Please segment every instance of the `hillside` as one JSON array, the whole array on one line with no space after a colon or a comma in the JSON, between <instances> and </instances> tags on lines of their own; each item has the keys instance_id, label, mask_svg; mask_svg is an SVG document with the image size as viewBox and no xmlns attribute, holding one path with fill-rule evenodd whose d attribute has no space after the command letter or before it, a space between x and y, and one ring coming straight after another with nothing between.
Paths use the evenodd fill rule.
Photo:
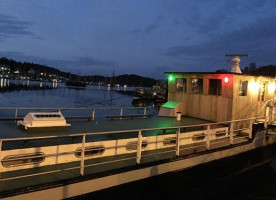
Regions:
<instances>
[{"instance_id":1,"label":"hillside","mask_svg":"<svg viewBox=\"0 0 276 200\"><path fill-rule=\"evenodd\" d=\"M97 75L85 76L81 76L76 74L68 73L70 72L65 72L55 68L43 65L31 63L24 62L20 62L3 57L0 60L0 74L4 75L8 78L15 79L29 78L32 80L42 80L49 81L52 79L57 79L65 82L70 80L75 81L83 81L87 82L91 84L116 84L134 86L139 86L150 87L157 84L155 83L158 82L154 79L131 74L120 75L112 77L108 77Z\"/></svg>"}]
</instances>

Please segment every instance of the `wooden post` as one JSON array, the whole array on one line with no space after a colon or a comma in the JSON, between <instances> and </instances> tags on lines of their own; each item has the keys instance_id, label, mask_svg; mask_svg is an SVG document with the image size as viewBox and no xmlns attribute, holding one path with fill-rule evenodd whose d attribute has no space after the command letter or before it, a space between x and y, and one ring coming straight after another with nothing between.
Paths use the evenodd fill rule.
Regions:
<instances>
[{"instance_id":1,"label":"wooden post","mask_svg":"<svg viewBox=\"0 0 276 200\"><path fill-rule=\"evenodd\" d=\"M136 163L139 164L140 164L141 160L141 156L142 144L142 132L143 131L139 130L137 140L137 152Z\"/></svg>"},{"instance_id":2,"label":"wooden post","mask_svg":"<svg viewBox=\"0 0 276 200\"><path fill-rule=\"evenodd\" d=\"M234 124L235 123L231 122L230 127L230 144L234 144L234 132L233 127L234 129Z\"/></svg>"},{"instance_id":3,"label":"wooden post","mask_svg":"<svg viewBox=\"0 0 276 200\"><path fill-rule=\"evenodd\" d=\"M210 124L207 125L206 135L207 139L206 137L206 147L209 151L210 147Z\"/></svg>"},{"instance_id":4,"label":"wooden post","mask_svg":"<svg viewBox=\"0 0 276 200\"><path fill-rule=\"evenodd\" d=\"M180 128L179 126L176 134L176 156L179 156L180 154Z\"/></svg>"},{"instance_id":5,"label":"wooden post","mask_svg":"<svg viewBox=\"0 0 276 200\"><path fill-rule=\"evenodd\" d=\"M84 173L84 169L85 165L84 160L85 162L84 158L85 154L85 145L86 135L83 135L82 137L82 141L81 156L80 171L80 173L83 177Z\"/></svg>"}]
</instances>

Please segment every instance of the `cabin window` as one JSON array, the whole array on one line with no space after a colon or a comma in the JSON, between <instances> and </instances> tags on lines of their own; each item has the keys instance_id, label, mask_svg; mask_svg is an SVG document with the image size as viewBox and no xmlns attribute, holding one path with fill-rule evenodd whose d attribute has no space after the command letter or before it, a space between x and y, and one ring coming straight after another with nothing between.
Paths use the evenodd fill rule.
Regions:
<instances>
[{"instance_id":1,"label":"cabin window","mask_svg":"<svg viewBox=\"0 0 276 200\"><path fill-rule=\"evenodd\" d=\"M205 138L205 134L203 133L199 134L194 134L192 137L192 141L197 141L206 139Z\"/></svg>"},{"instance_id":2,"label":"cabin window","mask_svg":"<svg viewBox=\"0 0 276 200\"><path fill-rule=\"evenodd\" d=\"M258 96L258 100L260 101L264 101L265 95L265 90L266 84L264 83L260 83L259 91Z\"/></svg>"},{"instance_id":3,"label":"cabin window","mask_svg":"<svg viewBox=\"0 0 276 200\"><path fill-rule=\"evenodd\" d=\"M1 161L3 166L8 168L9 167L13 167L25 165L32 164L37 164L43 162L45 160L45 156L44 153L36 153L32 154L23 154L17 155L7 156Z\"/></svg>"},{"instance_id":4,"label":"cabin window","mask_svg":"<svg viewBox=\"0 0 276 200\"><path fill-rule=\"evenodd\" d=\"M176 81L176 86L177 92L186 92L186 78L177 78Z\"/></svg>"},{"instance_id":5,"label":"cabin window","mask_svg":"<svg viewBox=\"0 0 276 200\"><path fill-rule=\"evenodd\" d=\"M96 146L86 147L85 148L84 156L87 157L91 156L95 156L103 154L105 151L105 147L101 145L100 146ZM78 148L76 151L75 156L79 158L80 156L81 158L81 152L82 148Z\"/></svg>"},{"instance_id":6,"label":"cabin window","mask_svg":"<svg viewBox=\"0 0 276 200\"><path fill-rule=\"evenodd\" d=\"M222 82L221 79L209 79L209 90L208 94L211 95L221 95L222 86Z\"/></svg>"},{"instance_id":7,"label":"cabin window","mask_svg":"<svg viewBox=\"0 0 276 200\"><path fill-rule=\"evenodd\" d=\"M175 137L171 137L169 138L165 138L163 142L163 145L166 146L171 145L175 145L176 143L176 138Z\"/></svg>"},{"instance_id":8,"label":"cabin window","mask_svg":"<svg viewBox=\"0 0 276 200\"><path fill-rule=\"evenodd\" d=\"M132 142L128 142L126 145L126 150L129 151L137 150L137 146L138 142L136 141ZM147 141L142 141L142 149L145 149L146 148L148 144Z\"/></svg>"},{"instance_id":9,"label":"cabin window","mask_svg":"<svg viewBox=\"0 0 276 200\"><path fill-rule=\"evenodd\" d=\"M193 78L192 80L191 78L192 92L193 93L202 94L203 92L203 79L201 79Z\"/></svg>"},{"instance_id":10,"label":"cabin window","mask_svg":"<svg viewBox=\"0 0 276 200\"><path fill-rule=\"evenodd\" d=\"M247 96L247 93L248 81L241 81L240 83L239 92L239 96Z\"/></svg>"}]
</instances>

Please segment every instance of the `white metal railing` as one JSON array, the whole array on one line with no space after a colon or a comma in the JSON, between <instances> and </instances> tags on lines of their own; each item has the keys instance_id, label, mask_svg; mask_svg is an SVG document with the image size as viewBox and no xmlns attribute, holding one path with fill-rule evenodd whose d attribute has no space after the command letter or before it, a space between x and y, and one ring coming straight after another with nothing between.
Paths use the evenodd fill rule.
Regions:
<instances>
[{"instance_id":1,"label":"white metal railing","mask_svg":"<svg viewBox=\"0 0 276 200\"><path fill-rule=\"evenodd\" d=\"M142 115L147 115L149 112L149 110L153 110L151 111L154 112L155 107L90 107L42 107L44 108L38 107L0 107L0 111L3 110L13 110L14 112L14 117L1 117L0 115L0 120L15 120L23 118L23 116L20 116L19 113L21 111L52 111L57 112L74 111L78 110L81 111L85 110L90 112L90 114L85 116L81 116L71 115L70 116L66 115L65 118L86 118L89 120L93 120L95 119L96 115L96 111L112 111L110 110L118 111L118 116L123 116L126 111L135 112L135 111L144 114ZM100 114L96 116L99 116L106 116L104 115L100 115Z\"/></svg>"},{"instance_id":2,"label":"white metal railing","mask_svg":"<svg viewBox=\"0 0 276 200\"><path fill-rule=\"evenodd\" d=\"M93 133L84 133L63 135L49 136L32 137L20 138L14 138L0 139L0 171L3 166L3 162L19 160L21 159L36 158L36 156L25 157L23 158L12 158L3 160L1 153L3 149L3 144L7 142L30 141L44 140L48 139L69 138L81 138L81 149L74 151L68 151L60 153L50 153L42 155L45 157L59 156L67 154L72 154L81 153L79 164L81 165L74 167L68 167L63 169L59 169L48 171L5 178L0 178L0 182L17 179L60 172L64 171L80 169L79 170L80 175L85 175L85 169L89 167L108 164L118 162L129 160L135 160L137 165L141 163L142 158L151 156L156 155L161 155L166 153L170 153L174 152L171 158L181 156L180 151L184 151L186 150L193 149L196 147L206 147L207 150L211 148L211 145L220 143L225 142L225 140L219 141L212 140L209 138L213 135L216 135L216 133L211 133L212 126L219 125L228 126L230 127L229 131L225 131L226 137L223 138L229 138L230 145L234 143L235 140L243 138L246 139L252 139L252 123L258 119L262 119L265 117L255 117L253 118L235 120L216 123L209 123L193 125L181 126L168 127L156 128L142 129L119 131L113 131ZM88 164L85 163L85 152L90 150L85 149L88 136L102 135L121 134L125 133L133 133L137 134L137 143L136 156L126 157L128 158L121 158L108 161L96 163ZM166 148L162 149L162 151L156 152L155 151L147 152L150 154L142 154L143 133L149 131L154 131L157 130L174 130L176 134L175 138L172 139L173 143ZM180 146L181 140L186 140L192 138L196 136L189 136L181 137L181 134L185 134L185 132L181 133L181 129L188 128L194 128L199 126L202 130L206 130L205 136L207 141L199 141L200 144L190 147ZM240 123L242 122L248 122L249 126L244 128L240 128L234 129L235 123ZM248 136L239 137L235 138L235 132L239 132L242 131L248 131ZM150 143L157 143L164 142L164 140L158 140ZM116 144L115 146L107 147L112 149L119 148ZM120 147L125 147L128 145L122 145ZM195 137L201 137L200 135ZM94 159L90 158L86 160Z\"/></svg>"}]
</instances>

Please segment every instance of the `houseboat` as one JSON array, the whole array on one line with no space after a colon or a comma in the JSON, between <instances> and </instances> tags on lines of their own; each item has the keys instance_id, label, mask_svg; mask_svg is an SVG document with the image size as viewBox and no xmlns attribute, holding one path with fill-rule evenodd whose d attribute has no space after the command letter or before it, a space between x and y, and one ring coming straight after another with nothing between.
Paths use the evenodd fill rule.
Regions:
<instances>
[{"instance_id":1,"label":"houseboat","mask_svg":"<svg viewBox=\"0 0 276 200\"><path fill-rule=\"evenodd\" d=\"M0 137L0 197L4 199L65 199L101 190L107 190L108 188L172 172L185 170L206 164L243 155L240 159L244 159L244 155L259 152L257 156L251 156L257 158L252 165L270 161L273 156L272 151L275 144L274 124L275 90L275 77L252 76L241 74L239 67L240 57L234 57L232 71L228 73L218 73L166 72L168 79L168 101L160 108L158 116L151 117L150 108L112 108L113 114L105 115L107 119L97 120L97 113L107 108L77 108L90 115L82 116L66 116L65 112L71 108L0 108L8 110L15 109L15 117L1 119L0 124L1 131ZM47 128L52 121L56 127L52 112L56 109L60 116L64 111L63 127L70 120L70 128L66 129L61 132L35 130L31 132L18 128L16 121L25 117L19 115L19 111L35 110L34 117L25 118L28 122L23 121L18 124L32 125L34 119L36 127L40 126L39 121L43 122L47 121ZM39 114L38 110L43 110L43 114ZM42 129L46 124L41 124Z\"/></svg>"}]
</instances>

